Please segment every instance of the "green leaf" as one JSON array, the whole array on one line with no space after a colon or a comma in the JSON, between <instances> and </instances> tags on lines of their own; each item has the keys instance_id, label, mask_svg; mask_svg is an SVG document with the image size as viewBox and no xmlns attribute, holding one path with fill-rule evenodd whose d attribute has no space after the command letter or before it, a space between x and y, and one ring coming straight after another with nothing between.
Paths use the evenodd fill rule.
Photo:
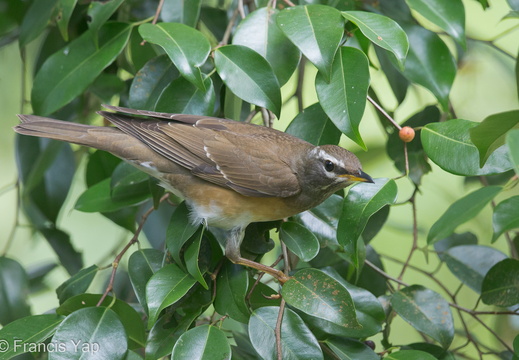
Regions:
<instances>
[{"instance_id":1,"label":"green leaf","mask_svg":"<svg viewBox=\"0 0 519 360\"><path fill-rule=\"evenodd\" d=\"M12 259L2 256L0 259L0 322L2 325L6 325L17 319L30 315L30 307L27 302L27 298L29 294L29 281L25 270L20 263Z\"/></svg>"},{"instance_id":2,"label":"green leaf","mask_svg":"<svg viewBox=\"0 0 519 360\"><path fill-rule=\"evenodd\" d=\"M154 249L145 249L134 252L130 257L128 263L128 272L134 291L139 302L147 313L148 309L146 299L146 285L153 274L162 268L165 256L164 252Z\"/></svg>"},{"instance_id":3,"label":"green leaf","mask_svg":"<svg viewBox=\"0 0 519 360\"><path fill-rule=\"evenodd\" d=\"M332 322L333 323L346 328L357 328L360 326L356 318L355 309L352 299L348 291L338 282L328 275L317 269L308 268L300 270L283 285L282 292L283 297L289 305L309 315Z\"/></svg>"},{"instance_id":4,"label":"green leaf","mask_svg":"<svg viewBox=\"0 0 519 360\"><path fill-rule=\"evenodd\" d=\"M118 201L112 198L111 193L111 178L107 178L89 188L84 192L81 195L78 199L75 205L75 209L84 212L113 212L142 202L149 198L149 193L145 196L140 196L135 198L131 197L127 199Z\"/></svg>"},{"instance_id":5,"label":"green leaf","mask_svg":"<svg viewBox=\"0 0 519 360\"><path fill-rule=\"evenodd\" d=\"M493 225L494 233L492 238L492 242L495 242L504 232L519 228L519 196L514 196L500 202L494 209L493 220Z\"/></svg>"},{"instance_id":6,"label":"green leaf","mask_svg":"<svg viewBox=\"0 0 519 360\"><path fill-rule=\"evenodd\" d=\"M201 90L205 90L204 78L200 69L207 59L211 49L209 42L201 32L186 25L178 23L161 23L154 25L146 23L139 26L139 32L144 39L149 42L158 45L163 48L182 75L184 77Z\"/></svg>"},{"instance_id":7,"label":"green leaf","mask_svg":"<svg viewBox=\"0 0 519 360\"><path fill-rule=\"evenodd\" d=\"M359 183L350 189L343 203L342 213L338 223L337 234L337 239L340 245L344 246L353 264L357 269L362 265L359 254L358 241L370 217L384 206L392 204L396 201L397 193L397 186L393 180L383 179L376 179L375 184Z\"/></svg>"},{"instance_id":8,"label":"green leaf","mask_svg":"<svg viewBox=\"0 0 519 360\"><path fill-rule=\"evenodd\" d=\"M421 178L426 174L432 170L422 144L421 140L418 136L412 141L406 144L407 150L409 166L409 178L417 185L421 185ZM387 143L387 153L395 163L398 170L405 174L405 160L404 143L399 137L399 131L394 131L389 137ZM408 120L401 124L403 126L408 126L413 128L426 126L429 123L439 121L441 116L440 112L436 106L428 106L422 111L412 116Z\"/></svg>"},{"instance_id":9,"label":"green leaf","mask_svg":"<svg viewBox=\"0 0 519 360\"><path fill-rule=\"evenodd\" d=\"M470 193L462 198L451 204L445 212L433 225L428 233L427 242L429 244L433 244L438 241L451 235L456 229L460 225L475 217L502 189L500 186L487 186Z\"/></svg>"},{"instance_id":10,"label":"green leaf","mask_svg":"<svg viewBox=\"0 0 519 360\"><path fill-rule=\"evenodd\" d=\"M122 360L125 356L128 349L125 330L121 322L115 312L108 308L102 307L90 307L76 311L71 314L59 325L53 338L53 342L59 346L59 351L49 352L48 360L64 360L83 359L89 357L93 357L101 359Z\"/></svg>"},{"instance_id":11,"label":"green leaf","mask_svg":"<svg viewBox=\"0 0 519 360\"><path fill-rule=\"evenodd\" d=\"M204 233L204 229L200 228L194 235L194 240L185 251L186 268L189 274L195 278L207 291L209 288L204 278L203 274L205 273L206 269L201 271L199 259L202 241Z\"/></svg>"},{"instance_id":12,"label":"green leaf","mask_svg":"<svg viewBox=\"0 0 519 360\"><path fill-rule=\"evenodd\" d=\"M163 21L167 23L181 23L189 26L195 28L200 14L202 0L165 0L161 11L160 16Z\"/></svg>"},{"instance_id":13,"label":"green leaf","mask_svg":"<svg viewBox=\"0 0 519 360\"><path fill-rule=\"evenodd\" d=\"M339 11L329 6L317 5L300 6L290 7L280 12L277 16L276 20L278 25L281 30L317 68L327 82L330 80L332 69L332 64L344 32L344 20Z\"/></svg>"},{"instance_id":14,"label":"green leaf","mask_svg":"<svg viewBox=\"0 0 519 360\"><path fill-rule=\"evenodd\" d=\"M148 324L148 328L151 328L156 321L161 311L165 308L175 303L179 300L196 284L196 280L189 275L182 271L179 267L174 264L168 264L152 275L146 286L146 299L148 306L149 313Z\"/></svg>"},{"instance_id":15,"label":"green leaf","mask_svg":"<svg viewBox=\"0 0 519 360\"><path fill-rule=\"evenodd\" d=\"M64 40L67 41L69 40L68 35L68 27L71 15L73 11L76 6L77 0L59 0L57 5L58 15L57 24L61 34Z\"/></svg>"},{"instance_id":16,"label":"green leaf","mask_svg":"<svg viewBox=\"0 0 519 360\"><path fill-rule=\"evenodd\" d=\"M269 63L261 55L247 47L239 45L228 45L218 48L215 52L215 65L218 73L227 87L235 94L242 99L250 103L269 109L279 118L281 109L281 96L279 83Z\"/></svg>"},{"instance_id":17,"label":"green leaf","mask_svg":"<svg viewBox=\"0 0 519 360\"><path fill-rule=\"evenodd\" d=\"M318 254L320 247L317 237L309 230L300 224L293 222L283 222L280 229L280 240L297 256L302 260L306 262L310 261Z\"/></svg>"},{"instance_id":18,"label":"green leaf","mask_svg":"<svg viewBox=\"0 0 519 360\"><path fill-rule=\"evenodd\" d=\"M25 352L29 352L31 346L41 343L53 335L56 329L63 320L63 316L52 314L38 315L28 316L11 322L0 329L0 339L6 342L2 342L2 349L0 353L0 360L5 360L10 359Z\"/></svg>"},{"instance_id":19,"label":"green leaf","mask_svg":"<svg viewBox=\"0 0 519 360\"><path fill-rule=\"evenodd\" d=\"M119 158L105 151L97 150L91 154L88 158L88 160L85 177L87 187L90 187L103 180L110 177L117 166L117 165L123 161Z\"/></svg>"},{"instance_id":20,"label":"green leaf","mask_svg":"<svg viewBox=\"0 0 519 360\"><path fill-rule=\"evenodd\" d=\"M356 340L339 337L328 337L324 342L334 353L341 360L379 360L380 358L370 347L361 342Z\"/></svg>"},{"instance_id":21,"label":"green leaf","mask_svg":"<svg viewBox=\"0 0 519 360\"><path fill-rule=\"evenodd\" d=\"M39 36L44 30L51 19L51 17L58 2L58 0L41 0L33 2L30 7L26 12L20 27L19 42L20 49L24 47Z\"/></svg>"},{"instance_id":22,"label":"green leaf","mask_svg":"<svg viewBox=\"0 0 519 360\"><path fill-rule=\"evenodd\" d=\"M83 266L82 254L73 247L69 234L59 229L55 228L45 229L40 230L41 233L52 248L58 257L61 265L65 268L70 275L76 274Z\"/></svg>"},{"instance_id":23,"label":"green leaf","mask_svg":"<svg viewBox=\"0 0 519 360\"><path fill-rule=\"evenodd\" d=\"M228 315L233 319L246 324L249 320L250 314L245 301L249 285L249 280L247 272L243 266L233 264L229 262L226 262L221 269L216 280L216 296L214 300L214 305L215 309L219 314Z\"/></svg>"},{"instance_id":24,"label":"green leaf","mask_svg":"<svg viewBox=\"0 0 519 360\"><path fill-rule=\"evenodd\" d=\"M104 2L92 2L88 8L87 15L90 20L88 23L89 29L96 33L109 19L115 12L123 2L125 0L112 0Z\"/></svg>"},{"instance_id":25,"label":"green leaf","mask_svg":"<svg viewBox=\"0 0 519 360\"><path fill-rule=\"evenodd\" d=\"M478 245L462 245L451 248L445 252L443 258L452 273L463 283L471 288L477 293L481 293L482 285L484 278L491 267L507 257L502 252L490 247Z\"/></svg>"},{"instance_id":26,"label":"green leaf","mask_svg":"<svg viewBox=\"0 0 519 360\"><path fill-rule=\"evenodd\" d=\"M275 73L280 85L284 85L291 77L298 65L301 55L299 51L290 41L279 28L276 24L276 18L279 11L275 9L264 7L250 13L240 23L233 36L232 44L246 46L257 52L267 60Z\"/></svg>"},{"instance_id":27,"label":"green leaf","mask_svg":"<svg viewBox=\"0 0 519 360\"><path fill-rule=\"evenodd\" d=\"M183 246L195 233L200 226L197 224L193 224L189 217L190 211L185 202L183 202L177 206L171 217L171 219L166 232L166 246L176 264L181 265L183 264L180 254Z\"/></svg>"},{"instance_id":28,"label":"green leaf","mask_svg":"<svg viewBox=\"0 0 519 360\"><path fill-rule=\"evenodd\" d=\"M83 33L80 37L69 43L66 47L50 56L39 70L34 80L31 96L32 105L35 113L44 116L54 112L67 104L84 91L108 65L110 65L125 47L132 28L127 24L113 22L105 24L99 31L99 35L96 46L97 34L91 30Z\"/></svg>"},{"instance_id":29,"label":"green leaf","mask_svg":"<svg viewBox=\"0 0 519 360\"><path fill-rule=\"evenodd\" d=\"M131 85L129 95L129 104L131 108L154 111L156 108L156 104L160 96L164 90L179 74L167 55L162 55L148 61L136 74Z\"/></svg>"},{"instance_id":30,"label":"green leaf","mask_svg":"<svg viewBox=\"0 0 519 360\"><path fill-rule=\"evenodd\" d=\"M519 304L519 261L515 259L504 259L492 267L488 272L483 280L481 296L482 300L485 304L506 307L513 306Z\"/></svg>"},{"instance_id":31,"label":"green leaf","mask_svg":"<svg viewBox=\"0 0 519 360\"><path fill-rule=\"evenodd\" d=\"M110 184L111 192L111 198L116 202L128 202L139 203L151 196L149 186L149 175L138 169L126 162L121 162L115 169L112 175Z\"/></svg>"},{"instance_id":32,"label":"green leaf","mask_svg":"<svg viewBox=\"0 0 519 360\"><path fill-rule=\"evenodd\" d=\"M322 108L339 130L362 147L366 149L358 129L361 120L363 116L366 102L366 98L370 80L368 61L366 55L359 50L351 47L341 47L337 52L335 58L330 79L325 78L321 72L317 74L315 82L316 91Z\"/></svg>"},{"instance_id":33,"label":"green leaf","mask_svg":"<svg viewBox=\"0 0 519 360\"><path fill-rule=\"evenodd\" d=\"M156 104L155 111L163 112L189 114L196 115L212 115L214 111L215 95L213 83L210 77L205 80L205 91L198 88L184 78L181 77L171 82L164 90L161 94Z\"/></svg>"},{"instance_id":34,"label":"green leaf","mask_svg":"<svg viewBox=\"0 0 519 360\"><path fill-rule=\"evenodd\" d=\"M231 359L231 349L225 333L214 326L206 325L198 326L188 331L182 335L174 346L171 358L173 360L190 359L194 360L211 359Z\"/></svg>"},{"instance_id":35,"label":"green leaf","mask_svg":"<svg viewBox=\"0 0 519 360\"><path fill-rule=\"evenodd\" d=\"M437 358L430 354L426 352L417 350L401 350L397 352L394 352L390 354L383 359L387 360L437 360Z\"/></svg>"},{"instance_id":36,"label":"green leaf","mask_svg":"<svg viewBox=\"0 0 519 360\"><path fill-rule=\"evenodd\" d=\"M405 288L393 294L391 298L391 304L394 310L406 321L419 331L429 336L440 343L444 349L448 348L452 341L454 336L454 327L452 315L448 304L442 296L435 292L420 285L414 285Z\"/></svg>"},{"instance_id":37,"label":"green leaf","mask_svg":"<svg viewBox=\"0 0 519 360\"><path fill-rule=\"evenodd\" d=\"M99 270L98 266L93 265L89 267L84 269L83 269L60 285L56 290L56 293L58 297L60 304L62 304L68 299L72 297L86 292L88 288L92 282L95 276Z\"/></svg>"},{"instance_id":38,"label":"green leaf","mask_svg":"<svg viewBox=\"0 0 519 360\"><path fill-rule=\"evenodd\" d=\"M404 64L409 48L409 44L407 36L403 29L393 20L385 16L369 12L361 11L345 11L341 13L345 18L356 24L364 35L372 42L378 46L393 53L397 59L400 69L404 69Z\"/></svg>"},{"instance_id":39,"label":"green leaf","mask_svg":"<svg viewBox=\"0 0 519 360\"><path fill-rule=\"evenodd\" d=\"M493 152L500 147L505 144L505 139L509 131L519 128L519 110L505 112L491 115L486 118L479 124L473 127L469 130L471 142L477 147L479 153L480 167L484 166L486 161Z\"/></svg>"},{"instance_id":40,"label":"green leaf","mask_svg":"<svg viewBox=\"0 0 519 360\"><path fill-rule=\"evenodd\" d=\"M465 29L465 13L464 6L461 0L405 0L410 7L410 8L418 12L428 20L435 24L454 38L462 47L466 48Z\"/></svg>"},{"instance_id":41,"label":"green leaf","mask_svg":"<svg viewBox=\"0 0 519 360\"><path fill-rule=\"evenodd\" d=\"M441 240L435 243L434 244L434 248L439 257L443 261L445 261L445 257L444 253L451 248L456 246L467 245L477 245L477 237L473 233L469 232L465 232L460 234L454 233L448 237Z\"/></svg>"},{"instance_id":42,"label":"green leaf","mask_svg":"<svg viewBox=\"0 0 519 360\"><path fill-rule=\"evenodd\" d=\"M509 152L508 154L510 159L513 164L513 167L517 175L519 176L519 129L515 130L513 130L508 133L506 137L506 144L507 144L509 148Z\"/></svg>"},{"instance_id":43,"label":"green leaf","mask_svg":"<svg viewBox=\"0 0 519 360\"><path fill-rule=\"evenodd\" d=\"M181 317L181 318L178 322L170 320L168 316L164 316L159 319L150 330L145 349L146 359L159 359L166 356L171 353L173 347L181 335L188 331L192 324L200 314L198 311L194 313L189 313Z\"/></svg>"},{"instance_id":44,"label":"green leaf","mask_svg":"<svg viewBox=\"0 0 519 360\"><path fill-rule=\"evenodd\" d=\"M406 32L409 40L410 46L403 73L406 78L412 82L423 86L433 93L440 103L443 110L448 112L449 108L449 95L456 73L456 64L448 48L438 35L417 25L407 25L403 28Z\"/></svg>"},{"instance_id":45,"label":"green leaf","mask_svg":"<svg viewBox=\"0 0 519 360\"><path fill-rule=\"evenodd\" d=\"M323 359L322 351L317 340L310 330L300 317L294 311L285 307L281 324L281 340L282 358L285 360L302 360L306 359L311 360ZM254 311L249 322L248 327L249 336L252 344L262 359L269 360L273 360L278 359L277 354L276 339L275 330L277 325L280 308L273 306L269 306L260 308Z\"/></svg>"},{"instance_id":46,"label":"green leaf","mask_svg":"<svg viewBox=\"0 0 519 360\"><path fill-rule=\"evenodd\" d=\"M145 329L141 316L134 308L124 301L107 296L100 306L104 307L108 307L117 314L124 328L130 342L129 347L132 348L140 348L144 346L146 342ZM81 294L66 300L61 306L56 309L56 313L60 315L67 316L78 310L92 307L96 307L102 296L101 294Z\"/></svg>"},{"instance_id":47,"label":"green leaf","mask_svg":"<svg viewBox=\"0 0 519 360\"><path fill-rule=\"evenodd\" d=\"M421 131L421 140L424 148L430 159L444 170L453 174L467 176L491 175L501 173L510 170L512 166L508 158L506 145L495 150L489 157L484 167L480 169L479 162L479 155L478 150L474 144L470 141L470 130L478 125L478 123L466 120L458 119L454 119L443 122L427 124Z\"/></svg>"},{"instance_id":48,"label":"green leaf","mask_svg":"<svg viewBox=\"0 0 519 360\"><path fill-rule=\"evenodd\" d=\"M341 133L326 114L319 103L316 103L304 109L291 121L285 132L309 142L316 146L327 144L338 144L340 139Z\"/></svg>"}]
</instances>

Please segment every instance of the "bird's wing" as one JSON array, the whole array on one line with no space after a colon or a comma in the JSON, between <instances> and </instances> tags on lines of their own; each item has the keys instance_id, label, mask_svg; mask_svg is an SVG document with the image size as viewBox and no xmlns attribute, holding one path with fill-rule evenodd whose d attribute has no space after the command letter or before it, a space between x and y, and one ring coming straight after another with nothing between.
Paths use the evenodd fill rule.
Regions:
<instances>
[{"instance_id":1,"label":"bird's wing","mask_svg":"<svg viewBox=\"0 0 519 360\"><path fill-rule=\"evenodd\" d=\"M194 175L221 186L230 188L244 195L259 197L269 197L273 196L286 197L294 195L301 191L297 178L288 164L280 159L276 137L272 135L273 130L259 126L255 126L222 119L189 115L178 115L141 111L129 111L123 108L125 112L134 115L154 116L154 118L169 119L174 121L149 120L136 118L128 115L106 112L99 113L123 131L139 139L161 155L191 171ZM281 136L281 140L285 139L284 133L276 133L277 136ZM120 111L121 107L111 109ZM285 138L291 140L291 136Z\"/></svg>"}]
</instances>

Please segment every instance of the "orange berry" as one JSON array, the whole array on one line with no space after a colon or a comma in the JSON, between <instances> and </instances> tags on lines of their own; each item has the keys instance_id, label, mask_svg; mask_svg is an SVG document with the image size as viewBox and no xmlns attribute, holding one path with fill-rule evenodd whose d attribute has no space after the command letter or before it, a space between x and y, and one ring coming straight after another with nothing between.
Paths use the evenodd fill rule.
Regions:
<instances>
[{"instance_id":1,"label":"orange berry","mask_svg":"<svg viewBox=\"0 0 519 360\"><path fill-rule=\"evenodd\" d=\"M414 129L408 126L404 126L406 127L401 128L399 132L399 136L402 141L407 143L412 141L414 139L415 135L415 133Z\"/></svg>"}]
</instances>

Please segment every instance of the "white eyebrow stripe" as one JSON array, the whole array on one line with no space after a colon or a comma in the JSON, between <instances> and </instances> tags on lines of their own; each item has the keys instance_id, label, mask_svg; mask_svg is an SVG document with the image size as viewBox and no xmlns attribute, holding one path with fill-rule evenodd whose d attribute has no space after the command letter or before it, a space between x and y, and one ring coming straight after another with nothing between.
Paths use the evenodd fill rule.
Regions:
<instances>
[{"instance_id":1,"label":"white eyebrow stripe","mask_svg":"<svg viewBox=\"0 0 519 360\"><path fill-rule=\"evenodd\" d=\"M312 148L311 153L317 155L318 158L325 160L330 160L342 168L346 168L344 162L340 159L338 159L324 150L319 147L317 147L313 149Z\"/></svg>"}]
</instances>

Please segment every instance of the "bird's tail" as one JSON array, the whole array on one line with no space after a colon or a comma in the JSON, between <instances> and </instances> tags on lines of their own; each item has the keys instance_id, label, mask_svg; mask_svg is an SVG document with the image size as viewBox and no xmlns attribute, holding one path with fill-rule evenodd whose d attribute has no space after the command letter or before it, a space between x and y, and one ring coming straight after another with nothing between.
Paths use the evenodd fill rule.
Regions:
<instances>
[{"instance_id":1,"label":"bird's tail","mask_svg":"<svg viewBox=\"0 0 519 360\"><path fill-rule=\"evenodd\" d=\"M128 137L119 130L108 127L100 127L52 119L34 115L18 115L21 123L13 128L19 134L54 139L92 147L103 150L110 150L106 148L111 143L103 141L107 137L119 136Z\"/></svg>"}]
</instances>

